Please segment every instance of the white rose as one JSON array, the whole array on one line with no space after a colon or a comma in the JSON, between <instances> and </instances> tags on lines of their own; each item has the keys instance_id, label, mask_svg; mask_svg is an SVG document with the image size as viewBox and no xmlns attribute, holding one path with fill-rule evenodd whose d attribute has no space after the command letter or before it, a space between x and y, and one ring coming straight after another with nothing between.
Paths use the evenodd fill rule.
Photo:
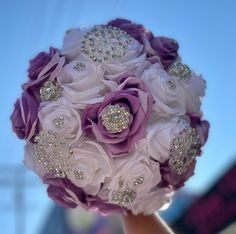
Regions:
<instances>
[{"instance_id":1,"label":"white rose","mask_svg":"<svg viewBox=\"0 0 236 234\"><path fill-rule=\"evenodd\" d=\"M38 114L39 120L43 130L52 131L58 133L58 135L64 137L64 138L67 142L71 144L75 144L78 143L80 138L82 134L80 114L79 113L70 102L63 98L62 98L58 100L59 101L48 103L41 103L40 110Z\"/></svg>"},{"instance_id":2,"label":"white rose","mask_svg":"<svg viewBox=\"0 0 236 234\"><path fill-rule=\"evenodd\" d=\"M106 89L105 85L101 81L102 76L103 78L104 73L101 67L101 64L97 63L93 63L85 60L74 60L68 64L63 68L61 73L57 78L58 81L63 90L61 95L67 99L77 107L83 109L87 104L91 104L96 103L103 99L103 95L105 94L105 89ZM82 66L80 71L75 68L76 66Z\"/></svg>"},{"instance_id":3,"label":"white rose","mask_svg":"<svg viewBox=\"0 0 236 234\"><path fill-rule=\"evenodd\" d=\"M115 80L119 77L128 72L136 75L137 76L141 76L141 75L147 64L151 64L149 62L145 62L146 60L146 55L143 50L143 46L139 42L132 38L130 47L127 50L125 55L120 58L116 59L111 63L103 63L103 67L105 71L105 78L109 80Z\"/></svg>"},{"instance_id":4,"label":"white rose","mask_svg":"<svg viewBox=\"0 0 236 234\"><path fill-rule=\"evenodd\" d=\"M34 144L28 141L24 148L24 158L23 162L27 168L35 172L39 177L43 178L44 175L47 174L47 173L44 166L40 163L38 163L36 157L34 153Z\"/></svg>"},{"instance_id":5,"label":"white rose","mask_svg":"<svg viewBox=\"0 0 236 234\"><path fill-rule=\"evenodd\" d=\"M81 52L81 42L84 36L90 29L88 28L84 29L76 28L77 29L72 29L67 31L65 36L64 38L63 47L60 52L61 55L63 55L70 61L76 58Z\"/></svg>"},{"instance_id":6,"label":"white rose","mask_svg":"<svg viewBox=\"0 0 236 234\"><path fill-rule=\"evenodd\" d=\"M171 188L155 188L155 189L151 191L148 195L137 200L133 206L131 208L133 214L136 215L140 214L141 213L145 215L150 215L154 213L158 210L162 210L167 208L170 204L172 199L173 191Z\"/></svg>"},{"instance_id":7,"label":"white rose","mask_svg":"<svg viewBox=\"0 0 236 234\"><path fill-rule=\"evenodd\" d=\"M194 71L190 71L192 72L192 76L191 77L184 80L179 79L174 76L172 76L179 85L183 88L184 92L184 97L185 103L186 113L192 113L201 114L201 109L200 111L201 103L201 97L205 96L206 82L201 75L196 74ZM181 57L179 57L177 61L176 59L176 63L180 62L181 64Z\"/></svg>"},{"instance_id":8,"label":"white rose","mask_svg":"<svg viewBox=\"0 0 236 234\"><path fill-rule=\"evenodd\" d=\"M152 109L156 112L159 117L163 116L168 117L175 115L181 116L181 115L185 114L185 110L184 93L183 88L175 80L171 78L163 68L158 63L152 65L149 69L145 70L141 78L144 81L151 91L155 102Z\"/></svg>"},{"instance_id":9,"label":"white rose","mask_svg":"<svg viewBox=\"0 0 236 234\"><path fill-rule=\"evenodd\" d=\"M169 119L159 118L158 120L154 121L148 125L147 130L147 134L146 138L147 142L147 146L150 153L151 157L161 163L165 162L169 157L169 154L172 141L183 129L190 126L188 117L177 117L175 118Z\"/></svg>"},{"instance_id":10,"label":"white rose","mask_svg":"<svg viewBox=\"0 0 236 234\"><path fill-rule=\"evenodd\" d=\"M110 189L109 194L109 201L114 204L113 197L114 193L123 189L127 188L135 192L135 199L144 196L149 193L150 190L158 184L161 180L161 176L159 168L159 163L155 162L156 161L150 159L145 145L145 141L140 141L140 145L128 158L126 157L116 158L115 160L116 168L112 177L109 188ZM133 204L127 204L127 206L132 205Z\"/></svg>"},{"instance_id":11,"label":"white rose","mask_svg":"<svg viewBox=\"0 0 236 234\"><path fill-rule=\"evenodd\" d=\"M110 159L107 154L103 149L101 145L91 141L83 141L79 146L73 149L73 155L72 159L73 171L77 171L77 174L73 173L69 174L68 179L77 186L83 188L85 192L92 195L96 195L100 189L101 185L105 180L106 178L111 176L112 172L112 167L110 161Z\"/></svg>"}]
</instances>

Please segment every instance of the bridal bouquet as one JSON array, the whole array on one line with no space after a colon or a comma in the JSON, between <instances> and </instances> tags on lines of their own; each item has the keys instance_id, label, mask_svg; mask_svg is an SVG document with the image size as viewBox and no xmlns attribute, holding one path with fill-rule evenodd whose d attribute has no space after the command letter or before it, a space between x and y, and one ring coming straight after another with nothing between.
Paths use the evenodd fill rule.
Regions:
<instances>
[{"instance_id":1,"label":"bridal bouquet","mask_svg":"<svg viewBox=\"0 0 236 234\"><path fill-rule=\"evenodd\" d=\"M30 61L27 82L22 85L22 96L16 100L11 118L13 130L19 138L26 140L24 164L38 175L48 187L48 196L63 206L73 208L79 206L89 210L96 210L103 214L131 212L136 215L141 213L148 215L167 206L170 202L174 191L180 188L193 173L197 157L201 155L201 148L207 140L209 124L206 120L202 120L201 99L205 94L206 82L187 65L183 63L178 53L178 43L174 40L166 37L156 36L141 25L124 19L117 19L103 25L96 25L90 28L78 28L67 31L61 49L50 48L48 52L42 52Z\"/></svg>"}]
</instances>

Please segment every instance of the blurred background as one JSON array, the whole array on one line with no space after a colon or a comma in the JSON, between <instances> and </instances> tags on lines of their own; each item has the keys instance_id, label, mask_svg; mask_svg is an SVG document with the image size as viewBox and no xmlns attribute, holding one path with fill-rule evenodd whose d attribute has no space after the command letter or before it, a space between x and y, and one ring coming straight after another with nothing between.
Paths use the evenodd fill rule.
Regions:
<instances>
[{"instance_id":1,"label":"blurred background","mask_svg":"<svg viewBox=\"0 0 236 234\"><path fill-rule=\"evenodd\" d=\"M165 220L179 233L193 233L206 234L211 233L236 234L236 170L236 125L235 121L236 111L236 17L236 1L232 0L200 0L196 1L184 0L179 1L141 0L101 0L97 1L87 0L10 0L6 1L0 0L0 69L1 73L0 100L0 213L1 234L85 234L97 233L101 234L122 233L119 217L104 217L79 210L66 210L55 205L47 196L45 187L37 177L32 172L25 169L22 163L24 142L18 140L12 132L9 117L13 109L13 105L16 99L21 93L20 86L27 78L28 60L34 56L40 51L47 51L50 45L61 48L64 32L68 29L102 23L117 17L126 18L143 24L156 35L163 35L176 39L180 45L180 53L185 63L190 65L192 69L202 74L207 81L207 93L203 103L204 116L211 124L209 140L203 150L203 156L199 158L195 174L187 183L185 187L176 194L173 202L169 209L160 213Z\"/></svg>"}]
</instances>

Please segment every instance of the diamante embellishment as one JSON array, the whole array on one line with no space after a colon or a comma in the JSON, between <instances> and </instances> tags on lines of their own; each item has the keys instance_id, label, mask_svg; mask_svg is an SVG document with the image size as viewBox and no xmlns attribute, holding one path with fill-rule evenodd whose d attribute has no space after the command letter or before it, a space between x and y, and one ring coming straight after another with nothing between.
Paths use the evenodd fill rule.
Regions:
<instances>
[{"instance_id":1,"label":"diamante embellishment","mask_svg":"<svg viewBox=\"0 0 236 234\"><path fill-rule=\"evenodd\" d=\"M47 101L51 102L53 101L57 101L61 96L61 88L57 81L51 82L53 81L46 81L42 86L40 89L40 95L41 101L45 102Z\"/></svg>"},{"instance_id":2,"label":"diamante embellishment","mask_svg":"<svg viewBox=\"0 0 236 234\"><path fill-rule=\"evenodd\" d=\"M176 85L174 81L172 80L167 80L167 83L171 89L175 89L176 87Z\"/></svg>"},{"instance_id":3,"label":"diamante embellishment","mask_svg":"<svg viewBox=\"0 0 236 234\"><path fill-rule=\"evenodd\" d=\"M174 139L171 145L169 160L169 164L171 171L177 174L182 174L187 171L191 164L194 160L199 152L201 146L200 141L199 135L197 134L196 130L190 127L185 129L180 132L178 136Z\"/></svg>"},{"instance_id":4,"label":"diamante embellishment","mask_svg":"<svg viewBox=\"0 0 236 234\"><path fill-rule=\"evenodd\" d=\"M119 58L125 55L128 48L130 47L131 43L131 37L124 31L118 28L110 26L105 26L99 25L101 26L96 26L90 31L85 35L81 43L81 51L89 57L94 61L101 62L112 62L114 59Z\"/></svg>"},{"instance_id":5,"label":"diamante embellishment","mask_svg":"<svg viewBox=\"0 0 236 234\"><path fill-rule=\"evenodd\" d=\"M124 107L120 107L117 103L116 105L110 105L105 108L104 109L102 115L102 125L105 127L108 132L114 133L118 133L128 128L129 124L129 114L130 114Z\"/></svg>"},{"instance_id":6,"label":"diamante embellishment","mask_svg":"<svg viewBox=\"0 0 236 234\"><path fill-rule=\"evenodd\" d=\"M167 71L169 75L177 77L180 80L185 80L191 77L192 75L192 73L189 67L186 65L179 62L175 63L173 63L167 70Z\"/></svg>"},{"instance_id":7,"label":"diamante embellishment","mask_svg":"<svg viewBox=\"0 0 236 234\"><path fill-rule=\"evenodd\" d=\"M63 138L58 136L55 132L49 131L42 131L37 135L35 136L34 141L35 141L34 148L34 152L37 162L43 165L48 173L49 173L57 177L63 178L67 176L72 172L72 168L71 157L73 153L73 152L70 145L65 143L64 139Z\"/></svg>"},{"instance_id":8,"label":"diamante embellishment","mask_svg":"<svg viewBox=\"0 0 236 234\"><path fill-rule=\"evenodd\" d=\"M61 115L57 117L53 120L54 127L55 125L55 128L61 128L64 124L64 117Z\"/></svg>"},{"instance_id":9,"label":"diamante embellishment","mask_svg":"<svg viewBox=\"0 0 236 234\"><path fill-rule=\"evenodd\" d=\"M112 201L116 204L120 206L124 206L123 207L128 205L134 201L136 196L136 192L133 190L131 190L127 188L125 189L121 189L114 192L112 197Z\"/></svg>"},{"instance_id":10,"label":"diamante embellishment","mask_svg":"<svg viewBox=\"0 0 236 234\"><path fill-rule=\"evenodd\" d=\"M83 71L85 68L85 64L80 62L77 62L75 66L73 66L73 69L77 71Z\"/></svg>"},{"instance_id":11,"label":"diamante embellishment","mask_svg":"<svg viewBox=\"0 0 236 234\"><path fill-rule=\"evenodd\" d=\"M84 179L84 175L82 170L74 170L74 175L77 180L83 180Z\"/></svg>"},{"instance_id":12,"label":"diamante embellishment","mask_svg":"<svg viewBox=\"0 0 236 234\"><path fill-rule=\"evenodd\" d=\"M144 177L140 176L142 177L138 177L137 180L136 178L133 184L136 186L137 186L143 183L144 181Z\"/></svg>"}]
</instances>

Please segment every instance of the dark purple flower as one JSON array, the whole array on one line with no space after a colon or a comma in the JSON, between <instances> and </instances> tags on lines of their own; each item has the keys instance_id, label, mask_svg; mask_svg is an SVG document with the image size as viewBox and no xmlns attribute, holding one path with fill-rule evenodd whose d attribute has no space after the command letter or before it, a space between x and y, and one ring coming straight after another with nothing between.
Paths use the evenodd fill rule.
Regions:
<instances>
[{"instance_id":1,"label":"dark purple flower","mask_svg":"<svg viewBox=\"0 0 236 234\"><path fill-rule=\"evenodd\" d=\"M182 187L183 187L185 183L190 177L194 175L194 171L196 163L196 160L193 161L187 171L182 174L177 174L171 171L171 170L168 164L168 159L166 162L161 164L160 166L160 170L162 177L162 181L160 185L161 187L165 187L170 185L173 186L174 189L177 190Z\"/></svg>"},{"instance_id":2,"label":"dark purple flower","mask_svg":"<svg viewBox=\"0 0 236 234\"><path fill-rule=\"evenodd\" d=\"M132 149L134 143L145 136L145 129L151 113L153 102L153 98L148 88L143 81L135 77L127 76L122 79L120 84L117 90L109 93L105 95L103 102L90 105L86 107L82 114L82 128L85 133L89 134L93 134L99 142L103 143L106 148L110 152L114 155L129 153ZM102 121L102 115L106 107L111 105L119 105L120 107L124 107L127 112L129 112L129 120L128 127L120 132L113 133L103 126Z\"/></svg>"},{"instance_id":3,"label":"dark purple flower","mask_svg":"<svg viewBox=\"0 0 236 234\"><path fill-rule=\"evenodd\" d=\"M18 99L17 100L14 106L14 110L10 118L11 119L13 131L15 132L20 139L25 139L30 140L34 135L38 133L38 110L39 104L35 98L36 97L32 96L29 92L23 92L22 96Z\"/></svg>"},{"instance_id":4,"label":"dark purple flower","mask_svg":"<svg viewBox=\"0 0 236 234\"><path fill-rule=\"evenodd\" d=\"M161 62L165 68L174 62L178 56L178 51L179 47L178 43L174 40L170 38L160 36L158 37L153 37L149 40L151 48L152 48L153 52L149 52L149 57L155 56L156 55L160 58Z\"/></svg>"},{"instance_id":5,"label":"dark purple flower","mask_svg":"<svg viewBox=\"0 0 236 234\"><path fill-rule=\"evenodd\" d=\"M49 174L46 174L43 178L43 182L48 185L48 190L47 188L48 196L56 202L64 207L69 208L75 208L79 205L87 210L86 195L82 189L76 186L70 181L66 178L57 178L53 177ZM73 195L70 194L71 191Z\"/></svg>"},{"instance_id":6,"label":"dark purple flower","mask_svg":"<svg viewBox=\"0 0 236 234\"><path fill-rule=\"evenodd\" d=\"M205 120L201 120L201 116L197 115L198 114L190 113L192 114L188 114L188 115L190 119L191 127L196 129L200 137L201 146L204 146L208 138L209 131L210 125L210 123L209 122Z\"/></svg>"},{"instance_id":7,"label":"dark purple flower","mask_svg":"<svg viewBox=\"0 0 236 234\"><path fill-rule=\"evenodd\" d=\"M144 33L149 40L152 36L153 37L152 33L146 30L143 25L134 23L131 21L130 20L117 18L118 19L113 20L109 22L108 21L108 25L119 28L127 33L132 37L139 41L141 43L143 42L142 37L143 34L144 36Z\"/></svg>"},{"instance_id":8,"label":"dark purple flower","mask_svg":"<svg viewBox=\"0 0 236 234\"><path fill-rule=\"evenodd\" d=\"M27 92L31 93L40 104L41 101L39 91L42 84L48 80L52 80L51 81L55 80L61 71L62 67L63 67L65 62L65 58L64 57L60 57L58 53L56 53L53 57L40 72L36 79L32 79L28 81L22 85L22 89ZM40 68L41 64L35 62L34 68L37 70L39 69L40 71L41 67ZM39 67L35 66L38 65L39 65Z\"/></svg>"},{"instance_id":9,"label":"dark purple flower","mask_svg":"<svg viewBox=\"0 0 236 234\"><path fill-rule=\"evenodd\" d=\"M28 71L28 75L31 80L36 80L38 78L39 74L43 69L51 60L58 51L58 49L51 47L50 46L49 52L40 52L39 54L29 61L30 65Z\"/></svg>"}]
</instances>

